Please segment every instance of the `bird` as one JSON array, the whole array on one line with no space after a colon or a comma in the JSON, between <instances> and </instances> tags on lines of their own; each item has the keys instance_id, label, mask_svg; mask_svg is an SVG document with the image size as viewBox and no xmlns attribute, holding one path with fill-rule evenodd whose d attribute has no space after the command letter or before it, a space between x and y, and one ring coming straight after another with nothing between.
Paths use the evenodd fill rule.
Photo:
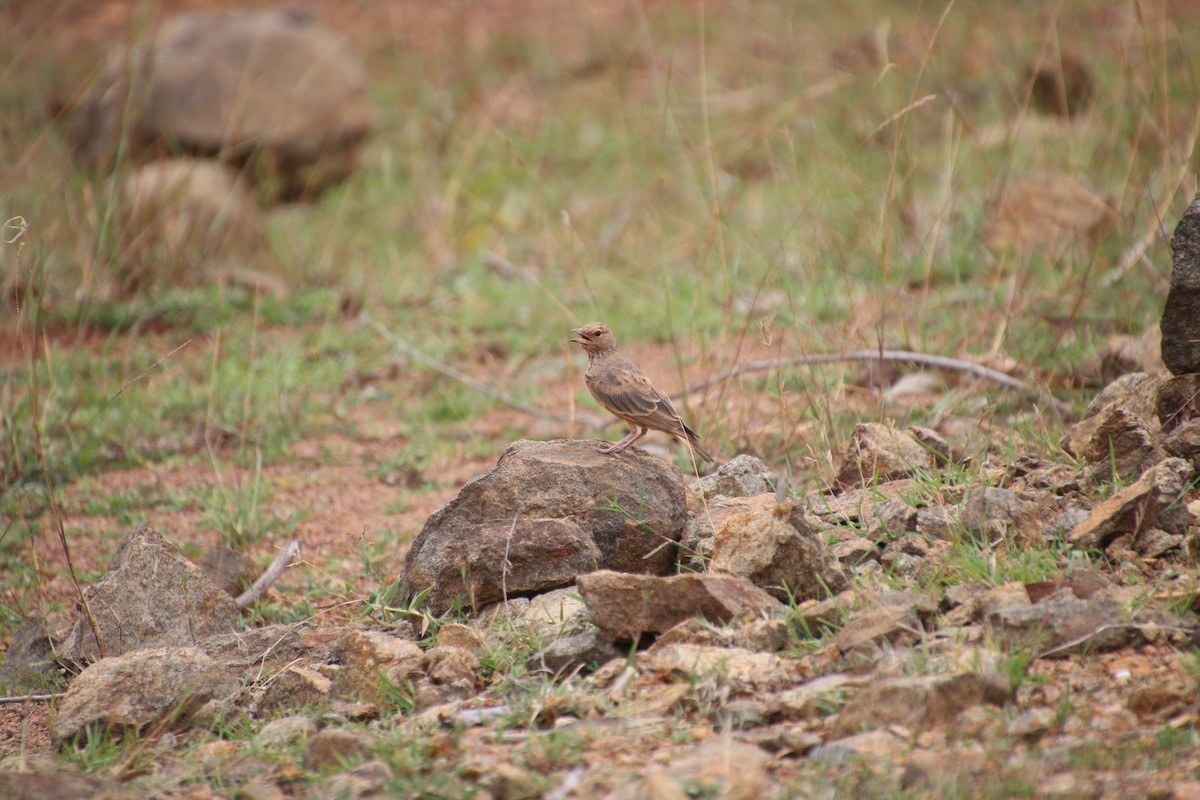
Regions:
<instances>
[{"instance_id":1,"label":"bird","mask_svg":"<svg viewBox=\"0 0 1200 800\"><path fill-rule=\"evenodd\" d=\"M605 453L618 455L652 430L661 431L685 443L702 460L715 463L715 459L699 444L700 437L684 423L669 397L656 389L641 369L619 351L615 337L607 325L599 321L569 331L577 337L569 340L580 345L588 356L588 366L585 373L585 382L591 394L600 405L630 426L630 432L620 441L600 449Z\"/></svg>"}]
</instances>

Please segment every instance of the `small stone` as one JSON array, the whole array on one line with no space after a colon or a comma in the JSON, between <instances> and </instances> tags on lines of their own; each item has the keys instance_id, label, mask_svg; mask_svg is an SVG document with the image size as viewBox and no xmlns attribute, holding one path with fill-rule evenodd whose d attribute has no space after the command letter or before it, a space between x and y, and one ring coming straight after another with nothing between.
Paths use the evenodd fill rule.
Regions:
<instances>
[{"instance_id":1,"label":"small stone","mask_svg":"<svg viewBox=\"0 0 1200 800\"><path fill-rule=\"evenodd\" d=\"M952 538L960 526L959 513L958 508L947 508L940 506L930 506L919 510L916 517L915 530L927 538L948 540Z\"/></svg>"},{"instance_id":2,"label":"small stone","mask_svg":"<svg viewBox=\"0 0 1200 800\"><path fill-rule=\"evenodd\" d=\"M984 226L981 237L987 247L997 250L1012 249L1025 252L1040 252L1050 257L1075 242L1088 243L1098 241L1107 232L1115 217L1112 204L1083 180L1068 175L1048 174L1009 180Z\"/></svg>"},{"instance_id":3,"label":"small stone","mask_svg":"<svg viewBox=\"0 0 1200 800\"><path fill-rule=\"evenodd\" d=\"M1200 373L1186 373L1171 377L1159 383L1154 403L1154 411L1161 425L1161 429L1164 434L1173 433L1190 420L1200 418Z\"/></svg>"},{"instance_id":4,"label":"small stone","mask_svg":"<svg viewBox=\"0 0 1200 800\"><path fill-rule=\"evenodd\" d=\"M687 797L711 796L735 800L755 800L764 796L772 785L766 768L770 758L761 748L726 738L720 740L703 743L670 762L666 770L673 782L685 791Z\"/></svg>"},{"instance_id":5,"label":"small stone","mask_svg":"<svg viewBox=\"0 0 1200 800\"><path fill-rule=\"evenodd\" d=\"M860 536L855 536L830 547L830 554L846 567L855 567L866 561L880 561L880 549L874 541Z\"/></svg>"},{"instance_id":6,"label":"small stone","mask_svg":"<svg viewBox=\"0 0 1200 800\"><path fill-rule=\"evenodd\" d=\"M1146 559L1156 559L1182 546L1185 536L1177 534L1170 534L1157 528L1140 531L1135 538L1134 545L1135 550Z\"/></svg>"},{"instance_id":7,"label":"small stone","mask_svg":"<svg viewBox=\"0 0 1200 800\"><path fill-rule=\"evenodd\" d=\"M1037 742L1049 732L1054 723L1054 713L1047 708L1034 708L1022 713L1007 724L1006 729L1008 735L1019 738L1031 743Z\"/></svg>"},{"instance_id":8,"label":"small stone","mask_svg":"<svg viewBox=\"0 0 1200 800\"><path fill-rule=\"evenodd\" d=\"M465 690L472 690L481 678L482 665L479 658L470 650L455 646L438 645L426 652L426 673L434 682Z\"/></svg>"},{"instance_id":9,"label":"small stone","mask_svg":"<svg viewBox=\"0 0 1200 800\"><path fill-rule=\"evenodd\" d=\"M338 798L338 800L375 800L386 796L387 784L393 777L393 772L387 764L378 760L371 760L360 764L348 771L330 776L313 794L314 797L327 798Z\"/></svg>"},{"instance_id":10,"label":"small stone","mask_svg":"<svg viewBox=\"0 0 1200 800\"><path fill-rule=\"evenodd\" d=\"M960 672L961 673L895 677L869 683L855 695L839 713L833 728L844 734L894 724L910 727L940 726L950 723L966 708L983 704L999 706L1012 702L1013 692L1007 681L996 673Z\"/></svg>"},{"instance_id":11,"label":"small stone","mask_svg":"<svg viewBox=\"0 0 1200 800\"><path fill-rule=\"evenodd\" d=\"M1087 781L1072 773L1060 773L1044 779L1037 784L1035 796L1049 800L1057 798L1063 798L1063 800L1076 800L1076 798L1087 798L1095 796L1096 792L1089 786Z\"/></svg>"},{"instance_id":12,"label":"small stone","mask_svg":"<svg viewBox=\"0 0 1200 800\"><path fill-rule=\"evenodd\" d=\"M777 477L760 459L748 454L741 454L720 466L715 473L705 476L694 483L692 488L708 499L718 496L731 497L750 497L775 492Z\"/></svg>"},{"instance_id":13,"label":"small stone","mask_svg":"<svg viewBox=\"0 0 1200 800\"><path fill-rule=\"evenodd\" d=\"M758 509L730 517L714 535L713 554L709 567L711 573L743 576L777 599L785 602L806 600L825 596L830 590L839 591L845 583L845 577L834 569L827 558L820 532L805 521L790 504L782 504L770 509Z\"/></svg>"},{"instance_id":14,"label":"small stone","mask_svg":"<svg viewBox=\"0 0 1200 800\"><path fill-rule=\"evenodd\" d=\"M907 742L888 730L878 729L844 737L821 744L810 751L808 757L812 762L833 766L844 766L859 760L880 761L893 757L907 747Z\"/></svg>"},{"instance_id":15,"label":"small stone","mask_svg":"<svg viewBox=\"0 0 1200 800\"><path fill-rule=\"evenodd\" d=\"M1136 534L1140 530L1153 526L1160 513L1182 495L1192 474L1191 464L1180 459L1170 457L1146 471L1135 483L1121 489L1094 507L1085 519L1069 535L1070 542L1077 547L1088 549L1105 547L1119 536Z\"/></svg>"},{"instance_id":16,"label":"small stone","mask_svg":"<svg viewBox=\"0 0 1200 800\"><path fill-rule=\"evenodd\" d=\"M592 622L612 641L636 641L643 633L662 633L685 619L700 615L711 622L726 622L739 616L781 611L780 603L746 579L730 575L702 574L684 574L668 577L657 577L607 571L578 576L578 585Z\"/></svg>"},{"instance_id":17,"label":"small stone","mask_svg":"<svg viewBox=\"0 0 1200 800\"><path fill-rule=\"evenodd\" d=\"M843 699L848 690L862 686L865 679L842 673L836 673L817 677L795 688L784 691L777 698L784 718L790 720L810 720L831 714L842 705Z\"/></svg>"},{"instance_id":18,"label":"small stone","mask_svg":"<svg viewBox=\"0 0 1200 800\"><path fill-rule=\"evenodd\" d=\"M967 493L961 505L961 524L966 531L980 540L989 543L1033 537L1036 533L1037 508L1035 504L1021 497L1012 490L985 486L972 488Z\"/></svg>"},{"instance_id":19,"label":"small stone","mask_svg":"<svg viewBox=\"0 0 1200 800\"><path fill-rule=\"evenodd\" d=\"M900 783L902 788L910 791L919 789L932 790L947 786L962 785L969 778L983 773L987 767L987 761L982 753L960 749L955 750L916 750L909 755Z\"/></svg>"},{"instance_id":20,"label":"small stone","mask_svg":"<svg viewBox=\"0 0 1200 800\"><path fill-rule=\"evenodd\" d=\"M587 609L575 585L539 594L529 599L528 606L521 610L517 616L522 621L552 636L581 631L587 626Z\"/></svg>"},{"instance_id":21,"label":"small stone","mask_svg":"<svg viewBox=\"0 0 1200 800\"><path fill-rule=\"evenodd\" d=\"M801 755L807 753L822 743L822 738L802 725L777 724L760 728L745 730L740 733L744 740L778 756Z\"/></svg>"},{"instance_id":22,"label":"small stone","mask_svg":"<svg viewBox=\"0 0 1200 800\"><path fill-rule=\"evenodd\" d=\"M477 654L483 648L484 642L483 637L477 629L461 623L445 623L439 627L436 638L437 646L450 648L455 647L465 649Z\"/></svg>"},{"instance_id":23,"label":"small stone","mask_svg":"<svg viewBox=\"0 0 1200 800\"><path fill-rule=\"evenodd\" d=\"M269 751L277 751L286 749L294 742L307 739L315 730L315 723L305 715L292 715L272 720L263 725L253 739L254 747Z\"/></svg>"},{"instance_id":24,"label":"small stone","mask_svg":"<svg viewBox=\"0 0 1200 800\"><path fill-rule=\"evenodd\" d=\"M1161 719L1167 719L1182 710L1191 698L1190 693L1162 686L1148 686L1134 692L1126 702L1126 707L1140 718L1153 717Z\"/></svg>"},{"instance_id":25,"label":"small stone","mask_svg":"<svg viewBox=\"0 0 1200 800\"><path fill-rule=\"evenodd\" d=\"M875 541L890 540L908 532L917 530L917 521L918 509L899 498L888 498L872 506L871 516L865 520L869 537Z\"/></svg>"},{"instance_id":26,"label":"small stone","mask_svg":"<svg viewBox=\"0 0 1200 800\"><path fill-rule=\"evenodd\" d=\"M0 793L9 800L79 800L79 798L122 798L119 786L104 781L97 777L75 774L68 772L56 772L51 774L11 771L13 772L0 772Z\"/></svg>"},{"instance_id":27,"label":"small stone","mask_svg":"<svg viewBox=\"0 0 1200 800\"><path fill-rule=\"evenodd\" d=\"M281 709L313 707L323 705L329 701L332 680L314 669L297 666L290 666L273 677L259 705L260 714L264 715L274 713Z\"/></svg>"},{"instance_id":28,"label":"small stone","mask_svg":"<svg viewBox=\"0 0 1200 800\"><path fill-rule=\"evenodd\" d=\"M801 675L802 667L795 659L785 658L769 653L757 653L737 648L725 648L686 644L660 646L656 644L642 656L640 663L642 669L687 676L712 676L728 683L761 689L777 688L795 683Z\"/></svg>"},{"instance_id":29,"label":"small stone","mask_svg":"<svg viewBox=\"0 0 1200 800\"><path fill-rule=\"evenodd\" d=\"M307 770L316 771L358 760L369 754L372 744L372 738L367 735L332 726L310 736L305 747L304 764Z\"/></svg>"},{"instance_id":30,"label":"small stone","mask_svg":"<svg viewBox=\"0 0 1200 800\"><path fill-rule=\"evenodd\" d=\"M862 487L909 476L921 471L935 469L936 458L924 445L908 432L900 431L878 423L860 423L855 427L841 453L841 466L835 479L838 484L849 487Z\"/></svg>"},{"instance_id":31,"label":"small stone","mask_svg":"<svg viewBox=\"0 0 1200 800\"><path fill-rule=\"evenodd\" d=\"M585 631L557 638L550 642L541 653L533 657L529 662L529 669L543 669L557 675L566 675L578 669L594 670L606 663L623 655L613 644L594 631Z\"/></svg>"},{"instance_id":32,"label":"small stone","mask_svg":"<svg viewBox=\"0 0 1200 800\"><path fill-rule=\"evenodd\" d=\"M833 637L828 646L852 662L865 666L869 664L881 645L910 646L918 642L925 633L917 616L911 608L882 606L855 613Z\"/></svg>"},{"instance_id":33,"label":"small stone","mask_svg":"<svg viewBox=\"0 0 1200 800\"><path fill-rule=\"evenodd\" d=\"M387 699L391 687L401 686L410 679L425 674L425 653L415 642L378 631L364 630L352 630L343 636L335 648L336 658L341 667L332 681L330 692L335 697L358 700L369 703L376 703Z\"/></svg>"},{"instance_id":34,"label":"small stone","mask_svg":"<svg viewBox=\"0 0 1200 800\"><path fill-rule=\"evenodd\" d=\"M1068 590L1058 592L1036 604L1001 608L987 616L985 620L992 633L1015 647L1030 647L1041 654L1063 656L1073 653L1089 653L1119 648L1129 640L1130 626L1124 622L1121 605L1111 597L1099 596L1083 601Z\"/></svg>"},{"instance_id":35,"label":"small stone","mask_svg":"<svg viewBox=\"0 0 1200 800\"><path fill-rule=\"evenodd\" d=\"M1162 439L1163 448L1169 455L1186 460L1191 464L1194 470L1200 471L1200 418L1194 418L1185 421Z\"/></svg>"},{"instance_id":36,"label":"small stone","mask_svg":"<svg viewBox=\"0 0 1200 800\"><path fill-rule=\"evenodd\" d=\"M1171 800L1200 800L1200 781L1192 780L1183 780L1175 783L1171 788L1171 792L1170 796Z\"/></svg>"},{"instance_id":37,"label":"small stone","mask_svg":"<svg viewBox=\"0 0 1200 800\"><path fill-rule=\"evenodd\" d=\"M1098 419L1100 423L1082 450L1081 457L1092 466L1091 472L1103 481L1114 477L1125 479L1134 478L1166 457L1166 453L1158 441L1157 434L1143 419L1122 408L1115 408Z\"/></svg>"}]
</instances>

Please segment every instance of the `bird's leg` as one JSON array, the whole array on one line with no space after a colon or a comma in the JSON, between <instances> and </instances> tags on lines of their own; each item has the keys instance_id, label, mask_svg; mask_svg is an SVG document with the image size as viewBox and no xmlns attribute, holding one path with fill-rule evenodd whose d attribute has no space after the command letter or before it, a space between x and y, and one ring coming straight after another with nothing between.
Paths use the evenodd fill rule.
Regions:
<instances>
[{"instance_id":1,"label":"bird's leg","mask_svg":"<svg viewBox=\"0 0 1200 800\"><path fill-rule=\"evenodd\" d=\"M629 427L629 433L625 433L625 438L621 440L616 444L610 445L601 448L600 452L608 453L608 455L615 456L625 451L625 449L648 433L648 428L644 428L635 425Z\"/></svg>"},{"instance_id":2,"label":"bird's leg","mask_svg":"<svg viewBox=\"0 0 1200 800\"><path fill-rule=\"evenodd\" d=\"M600 448L600 452L607 454L618 454L624 450L641 436L647 432L644 430L639 431L639 427L635 426L631 426L629 433L618 442L605 447Z\"/></svg>"},{"instance_id":3,"label":"bird's leg","mask_svg":"<svg viewBox=\"0 0 1200 800\"><path fill-rule=\"evenodd\" d=\"M631 446L647 434L650 429L641 427L634 427L628 435L610 451L614 454L621 453Z\"/></svg>"}]
</instances>

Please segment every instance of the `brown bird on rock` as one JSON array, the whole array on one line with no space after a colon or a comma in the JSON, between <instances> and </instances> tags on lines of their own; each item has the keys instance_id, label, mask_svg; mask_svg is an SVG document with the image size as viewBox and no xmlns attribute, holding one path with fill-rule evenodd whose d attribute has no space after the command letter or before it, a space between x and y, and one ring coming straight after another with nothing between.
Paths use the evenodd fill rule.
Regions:
<instances>
[{"instance_id":1,"label":"brown bird on rock","mask_svg":"<svg viewBox=\"0 0 1200 800\"><path fill-rule=\"evenodd\" d=\"M601 450L606 453L619 454L639 440L651 429L661 431L687 444L697 456L706 461L715 462L714 458L699 445L699 436L684 423L668 396L655 389L642 370L619 352L614 336L606 324L595 322L570 331L579 337L569 340L581 345L588 356L589 361L585 376L586 386L598 403L630 426L630 433L618 442Z\"/></svg>"}]
</instances>

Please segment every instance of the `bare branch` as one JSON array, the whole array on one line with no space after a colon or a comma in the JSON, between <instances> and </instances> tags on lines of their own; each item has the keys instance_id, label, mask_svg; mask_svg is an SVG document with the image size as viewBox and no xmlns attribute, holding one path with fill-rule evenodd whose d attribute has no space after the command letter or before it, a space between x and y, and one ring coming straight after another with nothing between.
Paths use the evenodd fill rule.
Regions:
<instances>
[{"instance_id":1,"label":"bare branch","mask_svg":"<svg viewBox=\"0 0 1200 800\"><path fill-rule=\"evenodd\" d=\"M0 704L8 704L26 702L36 702L54 700L59 699L65 696L66 692L55 692L57 693L35 694L16 696L0 696Z\"/></svg>"},{"instance_id":2,"label":"bare branch","mask_svg":"<svg viewBox=\"0 0 1200 800\"><path fill-rule=\"evenodd\" d=\"M275 559L263 574L249 588L236 598L235 605L240 610L244 610L252 604L272 585L280 578L285 570L299 553L301 549L301 540L293 540Z\"/></svg>"},{"instance_id":3,"label":"bare branch","mask_svg":"<svg viewBox=\"0 0 1200 800\"><path fill-rule=\"evenodd\" d=\"M745 374L798 366L849 361L889 361L913 364L970 373L981 379L1000 384L1027 395L1047 398L1060 415L1069 414L1069 406L1043 390L1038 389L1016 378L974 362L912 351L896 350L864 350L844 353L820 354L782 359L759 360L740 365L729 371L691 385L671 396L673 400L678 400Z\"/></svg>"}]
</instances>

